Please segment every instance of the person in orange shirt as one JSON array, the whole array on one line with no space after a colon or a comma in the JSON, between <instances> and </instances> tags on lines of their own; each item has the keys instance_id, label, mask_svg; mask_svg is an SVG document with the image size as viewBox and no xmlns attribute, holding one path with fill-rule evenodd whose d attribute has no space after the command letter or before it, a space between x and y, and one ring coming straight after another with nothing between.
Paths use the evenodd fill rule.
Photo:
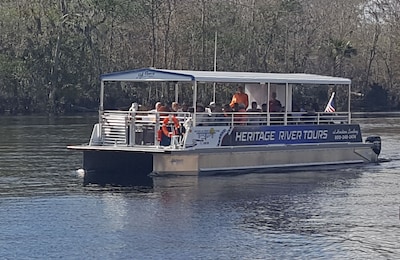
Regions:
<instances>
[{"instance_id":1,"label":"person in orange shirt","mask_svg":"<svg viewBox=\"0 0 400 260\"><path fill-rule=\"evenodd\" d=\"M233 108L235 103L242 104L246 105L245 106L245 109L247 109L249 102L248 96L245 92L244 94L243 88L244 87L240 86L237 88L237 92L234 94L230 103L230 107L232 107Z\"/></svg>"}]
</instances>

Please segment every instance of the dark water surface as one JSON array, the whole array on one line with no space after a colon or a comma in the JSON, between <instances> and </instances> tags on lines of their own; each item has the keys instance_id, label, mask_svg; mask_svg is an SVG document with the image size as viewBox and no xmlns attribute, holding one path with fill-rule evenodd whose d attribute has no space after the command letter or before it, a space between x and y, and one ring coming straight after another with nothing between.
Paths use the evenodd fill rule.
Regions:
<instances>
[{"instance_id":1,"label":"dark water surface","mask_svg":"<svg viewBox=\"0 0 400 260\"><path fill-rule=\"evenodd\" d=\"M155 178L153 188L143 189L110 187L84 186L76 171L81 165L82 157L80 153L66 150L67 145L87 142L96 116L84 117L66 117L50 119L43 117L0 117L0 259L400 259L400 144L399 119L367 119L359 120L365 136L376 134L382 135L382 156L392 161L377 165L323 172L302 172L282 174L251 174L238 176Z\"/></svg>"}]
</instances>

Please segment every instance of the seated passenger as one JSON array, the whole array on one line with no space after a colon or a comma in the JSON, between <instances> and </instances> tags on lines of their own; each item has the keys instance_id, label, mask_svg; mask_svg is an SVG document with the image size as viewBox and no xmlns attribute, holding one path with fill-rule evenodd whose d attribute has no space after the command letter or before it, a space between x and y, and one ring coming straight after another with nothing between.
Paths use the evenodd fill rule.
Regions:
<instances>
[{"instance_id":1,"label":"seated passenger","mask_svg":"<svg viewBox=\"0 0 400 260\"><path fill-rule=\"evenodd\" d=\"M224 119L224 115L223 115L221 106L217 104L214 102L210 102L210 104L208 108L208 125L223 125Z\"/></svg>"},{"instance_id":2,"label":"seated passenger","mask_svg":"<svg viewBox=\"0 0 400 260\"><path fill-rule=\"evenodd\" d=\"M258 108L258 105L256 101L253 101L251 104L251 108L247 109L247 112L261 112L261 109Z\"/></svg>"},{"instance_id":3,"label":"seated passenger","mask_svg":"<svg viewBox=\"0 0 400 260\"><path fill-rule=\"evenodd\" d=\"M306 124L312 124L316 123L317 118L317 114L315 109L315 105L311 103L306 106L306 113L303 113L302 116L301 121Z\"/></svg>"},{"instance_id":4,"label":"seated passenger","mask_svg":"<svg viewBox=\"0 0 400 260\"><path fill-rule=\"evenodd\" d=\"M259 109L256 101L253 101L251 104L251 108L250 108L246 111L252 113L250 114L249 115L249 121L254 122L250 124L257 125L259 124L261 120L260 115L261 109Z\"/></svg>"},{"instance_id":5,"label":"seated passenger","mask_svg":"<svg viewBox=\"0 0 400 260\"><path fill-rule=\"evenodd\" d=\"M185 115L183 112L183 111L178 102L172 102L171 107L171 112L173 112L175 116L181 118L179 119L183 119Z\"/></svg>"},{"instance_id":6,"label":"seated passenger","mask_svg":"<svg viewBox=\"0 0 400 260\"><path fill-rule=\"evenodd\" d=\"M157 102L155 105L154 109L149 112L158 112L161 107L162 107L162 103L161 102Z\"/></svg>"},{"instance_id":7,"label":"seated passenger","mask_svg":"<svg viewBox=\"0 0 400 260\"><path fill-rule=\"evenodd\" d=\"M166 106L160 106L157 112L159 112L161 117L165 117L168 116L168 115L170 111L170 109Z\"/></svg>"},{"instance_id":8,"label":"seated passenger","mask_svg":"<svg viewBox=\"0 0 400 260\"><path fill-rule=\"evenodd\" d=\"M230 125L232 121L232 117L233 115L232 113L233 111L229 104L225 104L222 109L223 115L223 121L226 122L226 125Z\"/></svg>"},{"instance_id":9,"label":"seated passenger","mask_svg":"<svg viewBox=\"0 0 400 260\"><path fill-rule=\"evenodd\" d=\"M200 104L197 104L196 111L196 115L197 125L202 126L207 122L207 115L206 115L204 106Z\"/></svg>"},{"instance_id":10,"label":"seated passenger","mask_svg":"<svg viewBox=\"0 0 400 260\"><path fill-rule=\"evenodd\" d=\"M172 112L177 112L175 113L179 112L182 112L182 108L181 110L180 106L178 102L172 102L171 106L172 110Z\"/></svg>"},{"instance_id":11,"label":"seated passenger","mask_svg":"<svg viewBox=\"0 0 400 260\"><path fill-rule=\"evenodd\" d=\"M181 108L183 113L184 112L189 112L189 107L187 103L185 102L183 102Z\"/></svg>"}]
</instances>

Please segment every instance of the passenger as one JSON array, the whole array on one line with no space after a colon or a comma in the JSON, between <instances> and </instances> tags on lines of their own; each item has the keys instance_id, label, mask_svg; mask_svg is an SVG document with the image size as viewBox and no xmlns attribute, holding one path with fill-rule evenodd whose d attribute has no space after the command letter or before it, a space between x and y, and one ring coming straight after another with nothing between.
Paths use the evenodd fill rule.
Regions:
<instances>
[{"instance_id":1,"label":"passenger","mask_svg":"<svg viewBox=\"0 0 400 260\"><path fill-rule=\"evenodd\" d=\"M171 144L171 137L174 135L179 135L182 133L181 124L180 126L179 121L174 115L167 113L159 115L163 116L161 127L158 132L158 140L160 141L160 145L163 146L167 146ZM170 112L169 108L165 106L162 106L159 112Z\"/></svg>"},{"instance_id":2,"label":"passenger","mask_svg":"<svg viewBox=\"0 0 400 260\"><path fill-rule=\"evenodd\" d=\"M259 124L261 120L260 115L261 109L259 109L256 101L253 101L251 104L251 108L250 108L246 111L252 113L250 114L249 115L249 121L253 122L250 124L254 125L258 125Z\"/></svg>"},{"instance_id":3,"label":"passenger","mask_svg":"<svg viewBox=\"0 0 400 260\"><path fill-rule=\"evenodd\" d=\"M300 121L301 118L304 113L303 112L302 108L300 108L300 105L296 103L294 103L292 109L292 110L289 116L288 117L288 121L292 121L295 122L296 125L298 121Z\"/></svg>"},{"instance_id":4,"label":"passenger","mask_svg":"<svg viewBox=\"0 0 400 260\"><path fill-rule=\"evenodd\" d=\"M224 121L224 115L223 115L221 106L217 104L214 102L210 102L208 109L208 125L222 125Z\"/></svg>"},{"instance_id":5,"label":"passenger","mask_svg":"<svg viewBox=\"0 0 400 260\"><path fill-rule=\"evenodd\" d=\"M261 106L261 112L263 119L260 121L264 121L262 123L262 125L267 125L267 117L268 119L267 110L267 104L265 103L264 102Z\"/></svg>"},{"instance_id":6,"label":"passenger","mask_svg":"<svg viewBox=\"0 0 400 260\"><path fill-rule=\"evenodd\" d=\"M161 102L157 102L155 105L154 109L149 112L158 112L162 106L162 103Z\"/></svg>"},{"instance_id":7,"label":"passenger","mask_svg":"<svg viewBox=\"0 0 400 260\"><path fill-rule=\"evenodd\" d=\"M269 102L269 111L272 112L282 112L282 106L280 101L276 98L277 96L276 92L272 92L270 101Z\"/></svg>"},{"instance_id":8,"label":"passenger","mask_svg":"<svg viewBox=\"0 0 400 260\"><path fill-rule=\"evenodd\" d=\"M210 102L209 106L205 108L205 109L209 116L211 116L214 109L215 109L216 103L214 102Z\"/></svg>"},{"instance_id":9,"label":"passenger","mask_svg":"<svg viewBox=\"0 0 400 260\"><path fill-rule=\"evenodd\" d=\"M209 116L211 116L211 111L213 108L214 106L215 108L215 102L210 102L210 103L205 109Z\"/></svg>"},{"instance_id":10,"label":"passenger","mask_svg":"<svg viewBox=\"0 0 400 260\"><path fill-rule=\"evenodd\" d=\"M178 102L172 102L171 106L172 110L172 112L177 112L175 113L182 112L182 108L181 110L180 106Z\"/></svg>"},{"instance_id":11,"label":"passenger","mask_svg":"<svg viewBox=\"0 0 400 260\"><path fill-rule=\"evenodd\" d=\"M222 121L226 122L227 125L230 125L232 121L232 117L233 113L232 115L233 110L229 104L225 104L222 109L223 115L224 120Z\"/></svg>"},{"instance_id":12,"label":"passenger","mask_svg":"<svg viewBox=\"0 0 400 260\"><path fill-rule=\"evenodd\" d=\"M258 105L256 101L253 101L251 104L251 108L247 109L247 112L261 112L261 109L258 108Z\"/></svg>"},{"instance_id":13,"label":"passenger","mask_svg":"<svg viewBox=\"0 0 400 260\"><path fill-rule=\"evenodd\" d=\"M197 124L200 126L204 126L207 121L207 117L209 116L205 113L205 109L203 105L199 104L197 104L196 111Z\"/></svg>"},{"instance_id":14,"label":"passenger","mask_svg":"<svg viewBox=\"0 0 400 260\"><path fill-rule=\"evenodd\" d=\"M233 112L233 109L231 108L229 104L225 104L223 108L222 109L223 113L224 111L224 116L226 117L230 117L231 115L229 114Z\"/></svg>"},{"instance_id":15,"label":"passenger","mask_svg":"<svg viewBox=\"0 0 400 260\"><path fill-rule=\"evenodd\" d=\"M263 103L261 107L261 112L267 112L267 104L265 103Z\"/></svg>"},{"instance_id":16,"label":"passenger","mask_svg":"<svg viewBox=\"0 0 400 260\"><path fill-rule=\"evenodd\" d=\"M303 113L302 122L303 120L305 124L315 124L317 121L317 114L316 109L318 109L316 103L308 103L310 104L306 105L306 113Z\"/></svg>"},{"instance_id":17,"label":"passenger","mask_svg":"<svg viewBox=\"0 0 400 260\"><path fill-rule=\"evenodd\" d=\"M276 92L272 92L271 96L271 100L269 102L269 111L272 112L282 112L282 107L281 102L275 97L277 97ZM277 114L271 114L271 124L279 124L283 122L283 115Z\"/></svg>"},{"instance_id":18,"label":"passenger","mask_svg":"<svg viewBox=\"0 0 400 260\"><path fill-rule=\"evenodd\" d=\"M172 102L171 107L171 112L173 112L175 116L180 118L183 119L184 115L184 114L178 102Z\"/></svg>"},{"instance_id":19,"label":"passenger","mask_svg":"<svg viewBox=\"0 0 400 260\"><path fill-rule=\"evenodd\" d=\"M159 112L162 117L168 116L168 115L170 111L170 109L166 106L160 106L157 112Z\"/></svg>"},{"instance_id":20,"label":"passenger","mask_svg":"<svg viewBox=\"0 0 400 260\"><path fill-rule=\"evenodd\" d=\"M246 110L249 104L248 95L243 91L243 87L241 86L240 85L237 89L237 92L234 94L230 103L230 105L233 109L235 103L241 104L240 103L244 104Z\"/></svg>"},{"instance_id":21,"label":"passenger","mask_svg":"<svg viewBox=\"0 0 400 260\"><path fill-rule=\"evenodd\" d=\"M189 107L187 103L185 102L183 102L182 106L181 110L182 108L182 112L189 112Z\"/></svg>"},{"instance_id":22,"label":"passenger","mask_svg":"<svg viewBox=\"0 0 400 260\"><path fill-rule=\"evenodd\" d=\"M139 110L139 104L135 102L133 104L132 102L130 109L129 107L129 111L135 112Z\"/></svg>"},{"instance_id":23,"label":"passenger","mask_svg":"<svg viewBox=\"0 0 400 260\"><path fill-rule=\"evenodd\" d=\"M222 106L218 104L215 104L215 106L212 110L213 115L215 120L214 121L216 125L224 125L225 119L224 114L223 116Z\"/></svg>"}]
</instances>

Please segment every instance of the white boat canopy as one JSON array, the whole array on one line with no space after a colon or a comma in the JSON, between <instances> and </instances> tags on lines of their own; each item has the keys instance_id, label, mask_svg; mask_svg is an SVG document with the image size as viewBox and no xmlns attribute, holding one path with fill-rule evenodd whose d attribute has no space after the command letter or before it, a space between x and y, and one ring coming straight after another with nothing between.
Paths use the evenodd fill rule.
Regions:
<instances>
[{"instance_id":1,"label":"white boat canopy","mask_svg":"<svg viewBox=\"0 0 400 260\"><path fill-rule=\"evenodd\" d=\"M333 85L347 85L351 84L351 80L346 78L300 73L271 73L249 72L236 72L214 71L201 71L179 70L172 70L149 68L143 68L141 69L105 74L101 76L101 81L125 81L144 82L148 81L181 82L188 82L192 81L199 82L239 83L256 83L265 84L269 83L284 84L310 84Z\"/></svg>"},{"instance_id":2,"label":"white boat canopy","mask_svg":"<svg viewBox=\"0 0 400 260\"><path fill-rule=\"evenodd\" d=\"M350 96L351 80L347 78L336 77L302 73L271 73L249 72L204 71L180 70L173 70L149 68L142 68L140 69L104 74L101 77L100 103L99 112L103 111L104 95L104 82L175 82L175 99L178 100L178 82L192 82L193 90L193 101L194 113L196 115L197 93L197 83L233 83L256 84L260 84L261 88L267 87L267 92L265 96L270 97L270 84L286 84L285 97L285 104L289 104L288 93L290 84L332 85L348 85L348 111L350 111ZM287 106L285 106L285 112L287 115ZM194 122L196 117L194 114Z\"/></svg>"}]
</instances>

